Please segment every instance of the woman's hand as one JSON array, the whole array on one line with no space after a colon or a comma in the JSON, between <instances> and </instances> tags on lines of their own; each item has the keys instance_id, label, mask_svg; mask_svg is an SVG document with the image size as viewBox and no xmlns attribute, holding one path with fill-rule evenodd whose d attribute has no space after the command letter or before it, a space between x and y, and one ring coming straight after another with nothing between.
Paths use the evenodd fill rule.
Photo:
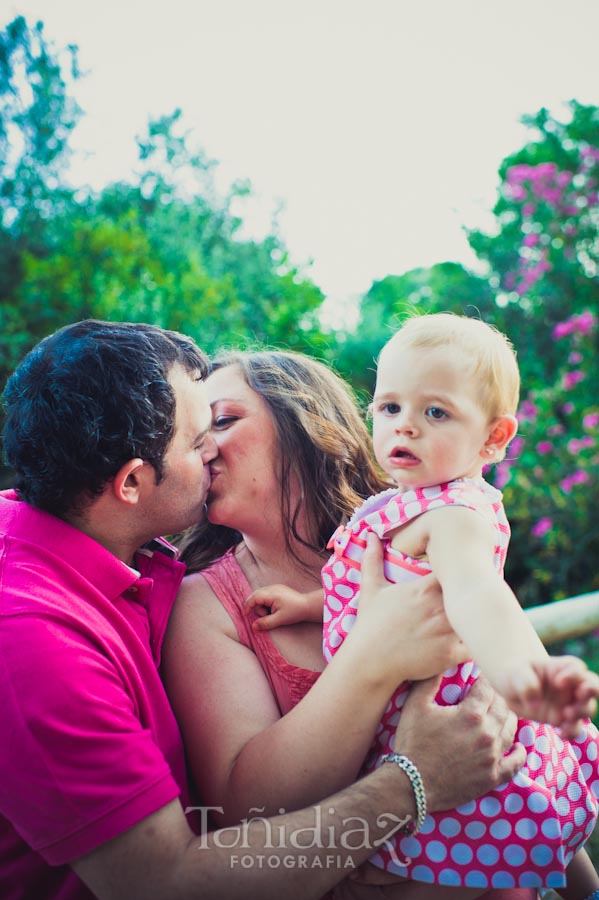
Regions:
<instances>
[{"instance_id":1,"label":"woman's hand","mask_svg":"<svg viewBox=\"0 0 599 900\"><path fill-rule=\"evenodd\" d=\"M421 773L430 811L454 808L483 794L512 778L525 763L525 748L514 740L518 719L500 695L496 693L481 675L462 702L454 706L439 706L434 701L439 685L438 677L413 686L404 706L394 742L394 749L412 760Z\"/></svg>"},{"instance_id":2,"label":"woman's hand","mask_svg":"<svg viewBox=\"0 0 599 900\"><path fill-rule=\"evenodd\" d=\"M466 648L453 631L445 614L440 586L433 575L416 578L412 581L396 584L387 581L383 573L383 546L374 534L369 534L367 547L363 555L359 606L356 624L346 642L362 640L369 655L369 665L379 665L381 678L389 681L392 690L403 680L422 680L439 673L469 657ZM338 653L345 652L342 646Z\"/></svg>"}]
</instances>

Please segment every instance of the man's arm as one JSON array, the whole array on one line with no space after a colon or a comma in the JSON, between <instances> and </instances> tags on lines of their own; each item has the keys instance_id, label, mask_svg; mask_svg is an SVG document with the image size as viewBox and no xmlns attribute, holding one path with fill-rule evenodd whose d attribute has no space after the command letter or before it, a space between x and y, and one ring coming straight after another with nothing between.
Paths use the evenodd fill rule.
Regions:
<instances>
[{"instance_id":1,"label":"man's arm","mask_svg":"<svg viewBox=\"0 0 599 900\"><path fill-rule=\"evenodd\" d=\"M278 900L284 892L286 900L316 900L357 865L365 861L396 828L417 815L411 783L397 766L387 763L362 780L316 806L270 819L243 824L194 838L177 801L172 802L127 831L71 864L77 874L100 900L128 900L139 897L149 900L186 900L194 898ZM449 751L422 728L422 752L411 757L417 759L427 792L428 810L451 808L511 778L524 763L524 748L518 744L505 758L502 754L512 741L503 706L490 711L496 702L488 686L473 686L469 712L471 728L466 737L458 741ZM415 740L414 728L401 740L399 735L395 746L405 754ZM425 687L432 697L438 685ZM442 771L453 773L451 778L439 776ZM472 757L465 761L467 746Z\"/></svg>"},{"instance_id":2,"label":"man's arm","mask_svg":"<svg viewBox=\"0 0 599 900\"><path fill-rule=\"evenodd\" d=\"M206 896L231 900L238 898L278 898L284 893L287 900L318 898L374 852L377 842L390 836L394 826L416 816L413 791L406 775L394 764L385 764L373 773L316 806L274 818L228 828L199 837L193 837L179 803L173 801L132 828L72 863L74 870L100 900L116 900L143 897L149 900L184 900ZM456 807L510 779L525 762L525 749L517 744L504 756L512 744L517 719L484 680L479 679L460 706L439 708L446 718L426 714L438 689L438 678L415 686L408 699L395 741L395 749L409 757L418 767L424 783L429 811Z\"/></svg>"}]
</instances>

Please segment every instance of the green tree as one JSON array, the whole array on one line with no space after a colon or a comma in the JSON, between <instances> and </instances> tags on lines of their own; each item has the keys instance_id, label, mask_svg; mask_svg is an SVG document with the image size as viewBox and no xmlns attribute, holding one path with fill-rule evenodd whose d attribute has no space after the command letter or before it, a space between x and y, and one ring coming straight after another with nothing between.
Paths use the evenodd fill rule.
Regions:
<instances>
[{"instance_id":1,"label":"green tree","mask_svg":"<svg viewBox=\"0 0 599 900\"><path fill-rule=\"evenodd\" d=\"M284 344L302 349L314 349L323 340L316 316L323 298L317 287L288 264L285 247L273 233L260 242L238 239L242 219L232 211L250 194L248 184L236 183L221 197L215 187L214 164L200 152L191 151L186 134L180 134L181 114L177 112L149 123L148 134L139 140L140 169L131 181L110 185L97 195L87 194L64 216L58 216L52 225L61 238L53 252L40 255L30 251L24 257L25 276L17 292L21 309L28 309L44 334L67 321L89 316L111 319L147 320L192 334L208 353L225 344L262 343Z\"/></svg>"},{"instance_id":2,"label":"green tree","mask_svg":"<svg viewBox=\"0 0 599 900\"><path fill-rule=\"evenodd\" d=\"M406 317L412 314L439 312L452 312L464 315L482 316L486 321L493 321L498 311L487 279L478 276L456 263L446 262L427 268L416 268L400 276L390 275L374 283L361 301L357 328L353 333L340 336L336 366L364 396L372 393L375 377L375 361L383 345Z\"/></svg>"},{"instance_id":3,"label":"green tree","mask_svg":"<svg viewBox=\"0 0 599 900\"><path fill-rule=\"evenodd\" d=\"M51 223L56 217L66 215L72 204L72 191L65 186L63 177L69 156L68 139L79 117L79 109L67 90L78 75L76 50L71 47L59 53L45 38L41 22L30 28L23 17L17 17L0 33L0 375L5 376L29 345L30 328L34 323L27 311L20 308L18 292L24 276L24 260L27 255L43 256L52 251L54 240Z\"/></svg>"}]
</instances>

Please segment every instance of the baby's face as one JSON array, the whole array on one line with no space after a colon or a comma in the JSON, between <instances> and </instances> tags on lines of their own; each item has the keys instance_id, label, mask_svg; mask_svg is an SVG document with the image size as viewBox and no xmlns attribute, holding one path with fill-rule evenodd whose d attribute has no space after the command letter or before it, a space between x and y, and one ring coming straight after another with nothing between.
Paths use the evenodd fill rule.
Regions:
<instances>
[{"instance_id":1,"label":"baby's face","mask_svg":"<svg viewBox=\"0 0 599 900\"><path fill-rule=\"evenodd\" d=\"M379 362L373 406L373 435L375 455L380 465L397 483L411 487L425 487L459 478L480 476L485 462L485 444L491 432L491 420L479 401L476 380L467 363L454 348L400 348L391 341L383 350Z\"/></svg>"}]
</instances>

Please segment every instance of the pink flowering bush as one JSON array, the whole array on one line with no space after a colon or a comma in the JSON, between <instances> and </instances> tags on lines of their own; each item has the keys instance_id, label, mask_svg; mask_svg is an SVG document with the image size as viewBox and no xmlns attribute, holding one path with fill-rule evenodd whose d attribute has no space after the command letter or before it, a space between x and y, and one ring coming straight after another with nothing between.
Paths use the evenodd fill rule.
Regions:
<instances>
[{"instance_id":1,"label":"pink flowering bush","mask_svg":"<svg viewBox=\"0 0 599 900\"><path fill-rule=\"evenodd\" d=\"M522 602L528 605L599 589L599 526L597 520L599 493L599 384L597 376L597 345L599 334L599 317L588 310L570 317L554 326L552 336L563 361L552 384L524 389L518 416L519 430L508 451L507 457L488 476L502 492L513 532L507 575Z\"/></svg>"},{"instance_id":2,"label":"pink flowering bush","mask_svg":"<svg viewBox=\"0 0 599 900\"><path fill-rule=\"evenodd\" d=\"M519 432L506 458L490 476L503 491L513 535L505 574L525 606L599 589L599 529L597 518L599 447L599 108L570 102L569 117L557 118L545 109L523 120L530 130L530 142L502 162L495 214L497 226L493 233L470 232L469 240L477 255L488 263L497 303L489 319L512 339L517 351L522 380L522 396L519 414Z\"/></svg>"}]
</instances>

